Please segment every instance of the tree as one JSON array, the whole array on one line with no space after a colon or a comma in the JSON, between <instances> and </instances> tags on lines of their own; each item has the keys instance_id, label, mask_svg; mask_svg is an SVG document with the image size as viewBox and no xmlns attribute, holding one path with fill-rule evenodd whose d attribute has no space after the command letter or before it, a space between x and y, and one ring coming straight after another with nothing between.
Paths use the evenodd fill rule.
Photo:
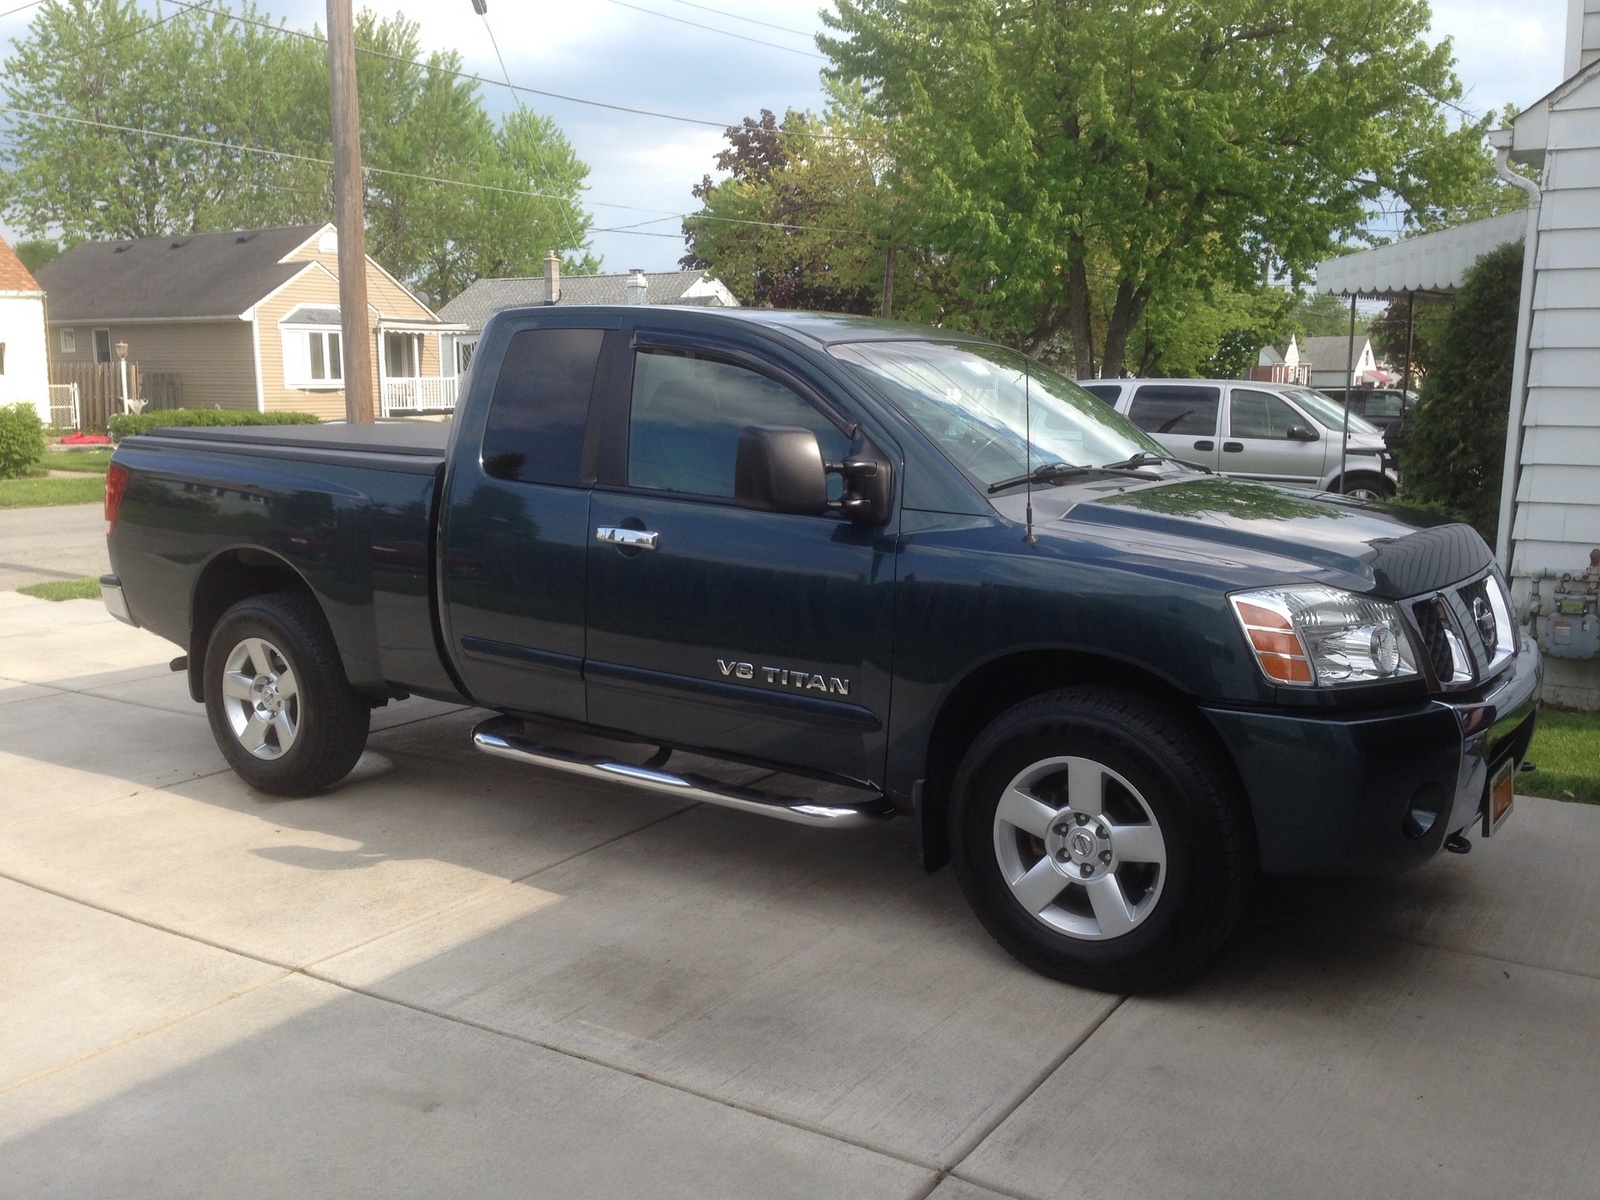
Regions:
<instances>
[{"instance_id":1,"label":"tree","mask_svg":"<svg viewBox=\"0 0 1600 1200\"><path fill-rule=\"evenodd\" d=\"M1171 288L1154 297L1129 340L1125 366L1136 376L1241 378L1256 364L1261 347L1286 340L1292 330L1294 298L1282 288L1262 286L1243 291L1223 282L1207 288Z\"/></svg>"},{"instance_id":2,"label":"tree","mask_svg":"<svg viewBox=\"0 0 1600 1200\"><path fill-rule=\"evenodd\" d=\"M716 183L708 174L692 191L703 207L683 222L688 251L681 265L711 270L744 304L861 313L878 312L888 261L882 191L865 145L877 135L848 120L841 106L835 104L823 118L788 110L781 124L769 109L725 131L729 148L719 152L715 166L729 177Z\"/></svg>"},{"instance_id":3,"label":"tree","mask_svg":"<svg viewBox=\"0 0 1600 1200\"><path fill-rule=\"evenodd\" d=\"M55 258L61 253L62 248L57 242L47 239L25 239L18 242L13 248L18 258L30 272L36 272Z\"/></svg>"},{"instance_id":4,"label":"tree","mask_svg":"<svg viewBox=\"0 0 1600 1200\"><path fill-rule=\"evenodd\" d=\"M1056 0L839 0L837 15L823 17L838 35L819 38L836 78L862 83L885 127L909 211L921 213L922 241L941 247L964 279L971 304L966 320L1038 348L1067 330L1079 375L1095 374L1093 323L1096 290L1106 304L1100 367L1108 375L1121 370L1130 338L1152 302L1220 282L1246 291L1270 272L1297 276L1368 222L1371 205L1388 198L1419 215L1449 210L1467 194L1480 152L1484 123L1451 129L1439 106L1460 96L1447 45L1427 46L1428 10L1423 0L1295 0L1271 6L1256 0L1186 0L1157 7L1072 4ZM1097 260L1109 265L1099 282L1089 276Z\"/></svg>"},{"instance_id":5,"label":"tree","mask_svg":"<svg viewBox=\"0 0 1600 1200\"><path fill-rule=\"evenodd\" d=\"M1434 363L1424 400L1416 407L1401 458L1403 482L1402 498L1438 507L1473 524L1492 546L1496 536L1524 248L1520 240L1483 255L1468 273L1431 355Z\"/></svg>"},{"instance_id":6,"label":"tree","mask_svg":"<svg viewBox=\"0 0 1600 1200\"><path fill-rule=\"evenodd\" d=\"M1298 332L1305 336L1347 336L1349 332L1350 313L1348 299L1324 293L1311 295L1301 300L1294 314L1294 323ZM1357 323L1357 333L1362 332L1362 321L1358 312Z\"/></svg>"},{"instance_id":7,"label":"tree","mask_svg":"<svg viewBox=\"0 0 1600 1200\"><path fill-rule=\"evenodd\" d=\"M272 26L248 0L235 12L184 8L148 16L128 0L52 0L41 8L5 66L11 169L0 177L0 199L10 220L31 233L59 232L67 241L125 238L324 221L332 209L329 95L325 44ZM416 25L399 16L381 20L364 10L355 22L370 253L397 276L438 303L488 270L534 274L548 251L564 252L570 266L594 265L585 250L590 222L578 203L587 170L551 121L519 110L496 128L484 111L475 83L459 78L460 57L436 52L421 58Z\"/></svg>"}]
</instances>

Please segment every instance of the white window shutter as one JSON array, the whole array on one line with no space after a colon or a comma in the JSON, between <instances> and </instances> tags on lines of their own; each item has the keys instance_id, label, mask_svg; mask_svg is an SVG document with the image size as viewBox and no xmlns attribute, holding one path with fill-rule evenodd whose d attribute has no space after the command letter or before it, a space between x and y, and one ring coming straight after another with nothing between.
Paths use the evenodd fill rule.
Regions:
<instances>
[{"instance_id":1,"label":"white window shutter","mask_svg":"<svg viewBox=\"0 0 1600 1200\"><path fill-rule=\"evenodd\" d=\"M284 382L286 387L297 387L302 385L307 373L305 335L304 331L291 329L280 329L283 353Z\"/></svg>"}]
</instances>

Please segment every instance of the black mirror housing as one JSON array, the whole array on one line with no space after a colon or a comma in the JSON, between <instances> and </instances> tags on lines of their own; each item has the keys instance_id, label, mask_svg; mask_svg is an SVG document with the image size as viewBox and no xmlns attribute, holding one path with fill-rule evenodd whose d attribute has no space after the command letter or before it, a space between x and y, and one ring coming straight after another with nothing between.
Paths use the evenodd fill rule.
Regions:
<instances>
[{"instance_id":1,"label":"black mirror housing","mask_svg":"<svg viewBox=\"0 0 1600 1200\"><path fill-rule=\"evenodd\" d=\"M1305 426L1297 425L1291 425L1286 432L1286 436L1290 440L1305 442L1312 442L1320 440L1319 435L1313 430Z\"/></svg>"},{"instance_id":2,"label":"black mirror housing","mask_svg":"<svg viewBox=\"0 0 1600 1200\"><path fill-rule=\"evenodd\" d=\"M766 425L750 425L741 432L736 455L734 497L738 505L755 510L816 516L829 510L826 474L816 434L804 428Z\"/></svg>"}]
</instances>

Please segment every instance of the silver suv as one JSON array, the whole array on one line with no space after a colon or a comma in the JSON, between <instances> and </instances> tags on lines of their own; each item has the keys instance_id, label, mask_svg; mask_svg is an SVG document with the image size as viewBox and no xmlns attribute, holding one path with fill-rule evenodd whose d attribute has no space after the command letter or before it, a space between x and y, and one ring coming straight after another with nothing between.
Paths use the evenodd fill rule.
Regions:
<instances>
[{"instance_id":1,"label":"silver suv","mask_svg":"<svg viewBox=\"0 0 1600 1200\"><path fill-rule=\"evenodd\" d=\"M1396 479L1379 429L1351 413L1341 480L1341 451L1345 415L1342 406L1311 388L1238 381L1189 379L1080 380L1080 385L1152 435L1175 457L1232 476L1310 487L1370 499L1387 499L1395 494Z\"/></svg>"}]
</instances>

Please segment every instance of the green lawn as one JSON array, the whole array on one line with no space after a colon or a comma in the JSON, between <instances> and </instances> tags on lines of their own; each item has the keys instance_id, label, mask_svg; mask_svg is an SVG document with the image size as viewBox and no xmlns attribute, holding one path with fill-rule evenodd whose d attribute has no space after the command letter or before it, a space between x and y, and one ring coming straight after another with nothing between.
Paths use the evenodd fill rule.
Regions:
<instances>
[{"instance_id":1,"label":"green lawn","mask_svg":"<svg viewBox=\"0 0 1600 1200\"><path fill-rule=\"evenodd\" d=\"M93 576L78 579L49 581L25 586L16 589L23 594L50 601L62 601L76 599L101 599L99 580Z\"/></svg>"},{"instance_id":2,"label":"green lawn","mask_svg":"<svg viewBox=\"0 0 1600 1200\"><path fill-rule=\"evenodd\" d=\"M12 480L0 480L0 508L9 508L79 504L103 502L105 486L103 477L98 474L86 474L81 478L32 478Z\"/></svg>"},{"instance_id":3,"label":"green lawn","mask_svg":"<svg viewBox=\"0 0 1600 1200\"><path fill-rule=\"evenodd\" d=\"M1600 713L1572 713L1548 710L1542 711L1528 757L1538 770L1517 776L1516 791L1522 794L1600 804Z\"/></svg>"},{"instance_id":4,"label":"green lawn","mask_svg":"<svg viewBox=\"0 0 1600 1200\"><path fill-rule=\"evenodd\" d=\"M98 449L54 452L46 453L41 465L50 470L55 470L105 474L112 450L108 447Z\"/></svg>"}]
</instances>

